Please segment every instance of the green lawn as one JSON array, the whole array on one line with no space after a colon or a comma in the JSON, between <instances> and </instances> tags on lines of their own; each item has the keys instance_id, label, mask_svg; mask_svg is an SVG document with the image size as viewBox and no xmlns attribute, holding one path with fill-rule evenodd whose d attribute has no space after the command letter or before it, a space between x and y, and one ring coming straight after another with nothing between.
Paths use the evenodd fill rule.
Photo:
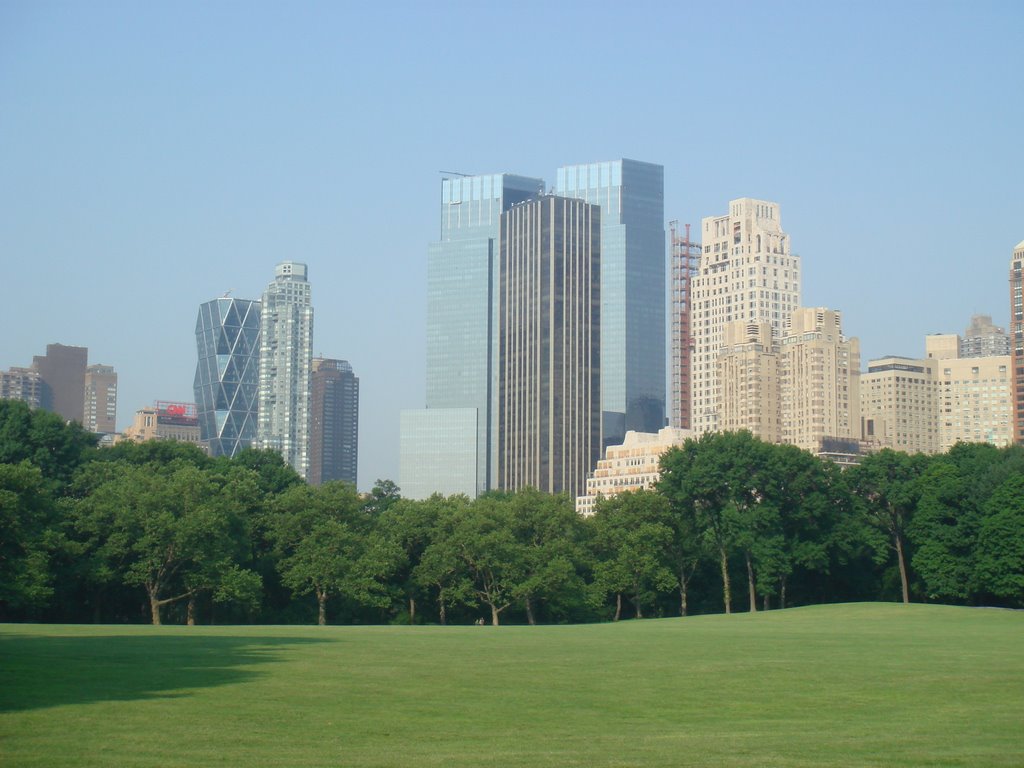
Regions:
<instances>
[{"instance_id":1,"label":"green lawn","mask_svg":"<svg viewBox=\"0 0 1024 768\"><path fill-rule=\"evenodd\" d=\"M0 766L630 766L1024 766L1024 612L914 605L859 604L815 607L751 615L715 616L565 627L178 627L0 626Z\"/></svg>"}]
</instances>

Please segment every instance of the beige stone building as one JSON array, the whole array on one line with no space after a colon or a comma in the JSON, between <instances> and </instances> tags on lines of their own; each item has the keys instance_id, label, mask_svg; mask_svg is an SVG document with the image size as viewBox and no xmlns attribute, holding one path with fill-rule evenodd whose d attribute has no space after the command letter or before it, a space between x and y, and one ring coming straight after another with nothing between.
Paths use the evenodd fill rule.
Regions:
<instances>
[{"instance_id":1,"label":"beige stone building","mask_svg":"<svg viewBox=\"0 0 1024 768\"><path fill-rule=\"evenodd\" d=\"M1024 444L1024 241L1020 241L1014 249L1010 264L1009 279L1010 307L1010 353L1012 361L1011 373L1013 382L1012 409L1012 419L1011 426L1014 443Z\"/></svg>"},{"instance_id":2,"label":"beige stone building","mask_svg":"<svg viewBox=\"0 0 1024 768\"><path fill-rule=\"evenodd\" d=\"M861 429L862 438L874 450L889 448L909 453L936 453L939 445L938 410L939 392L937 376L938 361L931 359L915 359L896 356L890 356L869 362L868 371L860 375Z\"/></svg>"},{"instance_id":3,"label":"beige stone building","mask_svg":"<svg viewBox=\"0 0 1024 768\"><path fill-rule=\"evenodd\" d=\"M773 342L771 325L767 323L746 322L741 320L726 323L723 334L723 342L717 357L717 377L719 382L718 423L720 431L734 431L747 430L763 441L775 443L780 442L782 437L780 399L779 353Z\"/></svg>"},{"instance_id":4,"label":"beige stone building","mask_svg":"<svg viewBox=\"0 0 1024 768\"><path fill-rule=\"evenodd\" d=\"M825 450L824 441L831 440L850 441L860 438L860 401L859 397L860 357L859 339L843 337L840 312L821 307L796 309L792 314L780 345L780 364L781 442L794 445L815 454Z\"/></svg>"},{"instance_id":5,"label":"beige stone building","mask_svg":"<svg viewBox=\"0 0 1024 768\"><path fill-rule=\"evenodd\" d=\"M1012 393L1011 360L1008 355L940 360L938 368L940 417L939 422L939 451L943 453L958 442L983 442L1002 447L1012 443Z\"/></svg>"},{"instance_id":6,"label":"beige stone building","mask_svg":"<svg viewBox=\"0 0 1024 768\"><path fill-rule=\"evenodd\" d=\"M137 442L145 442L151 440L167 440L193 443L206 450L206 446L201 441L196 406L190 403L171 403L160 401L150 408L144 408L137 411L132 425L125 430L116 442L127 439Z\"/></svg>"},{"instance_id":7,"label":"beige stone building","mask_svg":"<svg viewBox=\"0 0 1024 768\"><path fill-rule=\"evenodd\" d=\"M766 323L771 327L773 339L781 338L788 315L800 305L801 270L799 257L791 254L789 239L781 227L779 207L776 203L747 198L730 201L728 215L703 218L701 227L702 252L697 273L691 280L692 388L692 428L698 433L720 430L719 407L722 397L718 376L718 353L725 340L724 329L729 322Z\"/></svg>"},{"instance_id":8,"label":"beige stone building","mask_svg":"<svg viewBox=\"0 0 1024 768\"><path fill-rule=\"evenodd\" d=\"M31 408L41 408L43 383L39 372L32 368L12 367L7 371L0 371L0 399L24 400Z\"/></svg>"},{"instance_id":9,"label":"beige stone building","mask_svg":"<svg viewBox=\"0 0 1024 768\"><path fill-rule=\"evenodd\" d=\"M671 447L682 446L686 439L693 436L692 430L667 427L656 433L627 432L622 445L607 447L604 458L598 460L596 469L586 481L586 493L576 498L576 511L583 515L593 514L596 501L599 496L609 497L625 491L633 491L652 488L660 477L660 456Z\"/></svg>"}]
</instances>

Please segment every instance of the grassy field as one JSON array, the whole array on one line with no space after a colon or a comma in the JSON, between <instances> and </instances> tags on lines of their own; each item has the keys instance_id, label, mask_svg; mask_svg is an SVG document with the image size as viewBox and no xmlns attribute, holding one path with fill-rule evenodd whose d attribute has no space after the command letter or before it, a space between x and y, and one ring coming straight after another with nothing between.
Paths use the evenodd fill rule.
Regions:
<instances>
[{"instance_id":1,"label":"grassy field","mask_svg":"<svg viewBox=\"0 0 1024 768\"><path fill-rule=\"evenodd\" d=\"M226 627L0 626L0 766L726 766L1024 766L1024 612L879 603L803 608L754 615L714 616L567 627Z\"/></svg>"}]
</instances>

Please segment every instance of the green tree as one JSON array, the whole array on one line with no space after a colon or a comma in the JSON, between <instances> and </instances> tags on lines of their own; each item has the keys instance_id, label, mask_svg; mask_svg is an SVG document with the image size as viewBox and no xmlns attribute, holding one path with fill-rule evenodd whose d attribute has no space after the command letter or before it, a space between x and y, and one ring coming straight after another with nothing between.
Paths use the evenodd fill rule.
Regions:
<instances>
[{"instance_id":1,"label":"green tree","mask_svg":"<svg viewBox=\"0 0 1024 768\"><path fill-rule=\"evenodd\" d=\"M59 415L39 409L31 410L25 402L13 400L0 400L0 464L16 464L27 461L39 468L45 478L56 481L61 487L70 481L76 468L92 454L98 438L94 434L87 432L77 423L66 423Z\"/></svg>"},{"instance_id":2,"label":"green tree","mask_svg":"<svg viewBox=\"0 0 1024 768\"><path fill-rule=\"evenodd\" d=\"M1005 600L1014 607L1024 607L1024 474L1016 474L1003 482L994 492L985 505L985 513L979 529L977 547L977 558L974 576L974 588L979 592L992 595Z\"/></svg>"},{"instance_id":3,"label":"green tree","mask_svg":"<svg viewBox=\"0 0 1024 768\"><path fill-rule=\"evenodd\" d=\"M70 506L72 533L95 564L92 573L101 580L119 579L125 584L143 588L148 599L153 624L161 624L163 607L193 597L202 590L213 590L225 598L230 594L219 587L223 578L237 585L239 578L237 556L244 543L239 540L246 525L237 519L250 502L255 485L249 488L237 477L228 480L186 463L176 462L159 473L152 467L118 463L103 467L85 479L84 486L90 491Z\"/></svg>"},{"instance_id":4,"label":"green tree","mask_svg":"<svg viewBox=\"0 0 1024 768\"><path fill-rule=\"evenodd\" d=\"M669 503L664 497L652 491L623 492L612 497L599 499L593 517L595 555L593 591L596 600L603 602L608 595L615 595L616 605L613 620L621 619L623 595L627 595L633 603L636 617L643 618L643 606L652 602L657 594L675 586L675 576L665 563L666 553L671 545L673 533L666 521L669 517Z\"/></svg>"},{"instance_id":5,"label":"green tree","mask_svg":"<svg viewBox=\"0 0 1024 768\"><path fill-rule=\"evenodd\" d=\"M928 457L918 454L913 456L888 449L864 457L860 464L851 468L849 478L851 487L859 500L861 512L869 523L886 534L897 561L903 602L908 604L910 599L909 578L907 564L907 529L920 497L921 487L919 479L929 463Z\"/></svg>"},{"instance_id":6,"label":"green tree","mask_svg":"<svg viewBox=\"0 0 1024 768\"><path fill-rule=\"evenodd\" d=\"M957 466L949 461L934 461L920 477L920 497L912 519L907 527L907 534L914 550L911 561L914 569L923 582L928 598L934 600L961 601L968 600L973 573L978 521L973 505L967 503L967 487Z\"/></svg>"},{"instance_id":7,"label":"green tree","mask_svg":"<svg viewBox=\"0 0 1024 768\"><path fill-rule=\"evenodd\" d=\"M50 542L53 511L53 499L40 468L26 461L16 464L0 464L0 608L15 609L37 608L45 605L52 594L50 563Z\"/></svg>"},{"instance_id":8,"label":"green tree","mask_svg":"<svg viewBox=\"0 0 1024 768\"><path fill-rule=\"evenodd\" d=\"M471 504L467 497L459 495L446 498L436 495L425 502L435 518L428 534L429 539L411 573L411 581L425 591L436 591L439 621L443 625L447 624L449 609L459 605L469 605L475 601L475 590L461 553L460 544L455 535Z\"/></svg>"},{"instance_id":9,"label":"green tree","mask_svg":"<svg viewBox=\"0 0 1024 768\"><path fill-rule=\"evenodd\" d=\"M383 583L396 558L393 552L369 546L369 538L372 527L354 487L344 482L330 482L317 487L299 485L291 487L277 497L271 505L272 525L282 583L297 595L313 594L317 600L319 625L326 624L327 601L334 596L348 599L362 606L385 607L388 601Z\"/></svg>"},{"instance_id":10,"label":"green tree","mask_svg":"<svg viewBox=\"0 0 1024 768\"><path fill-rule=\"evenodd\" d=\"M474 501L457 516L452 534L455 547L470 579L477 598L490 609L492 626L499 626L501 613L514 603L525 572L525 555L522 545L514 536L514 523L510 505L502 497L486 495Z\"/></svg>"}]
</instances>

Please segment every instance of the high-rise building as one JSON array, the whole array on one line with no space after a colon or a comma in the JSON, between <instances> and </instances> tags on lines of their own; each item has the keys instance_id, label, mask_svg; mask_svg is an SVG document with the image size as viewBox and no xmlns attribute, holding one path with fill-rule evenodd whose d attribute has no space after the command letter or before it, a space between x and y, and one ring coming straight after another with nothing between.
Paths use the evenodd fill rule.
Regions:
<instances>
[{"instance_id":1,"label":"high-rise building","mask_svg":"<svg viewBox=\"0 0 1024 768\"><path fill-rule=\"evenodd\" d=\"M117 401L117 374L112 366L95 364L87 367L84 384L84 416L83 425L86 430L100 434L112 434L116 432Z\"/></svg>"},{"instance_id":2,"label":"high-rise building","mask_svg":"<svg viewBox=\"0 0 1024 768\"><path fill-rule=\"evenodd\" d=\"M1024 264L1024 241L1021 241L1014 249L1010 265L1009 281L1010 291L1010 331L1013 388L1012 425L1013 442L1024 445L1024 283L1022 279Z\"/></svg>"},{"instance_id":3,"label":"high-rise building","mask_svg":"<svg viewBox=\"0 0 1024 768\"><path fill-rule=\"evenodd\" d=\"M440 414L402 414L400 487L408 498L424 498L435 491L467 494L470 498L496 486L497 318L497 272L501 214L515 204L538 196L544 189L543 180L507 174L496 174L442 179L440 240L429 246L427 264L427 302L426 409ZM464 434L468 423L475 424L476 434L471 446L453 439ZM429 466L436 470L425 476L419 468Z\"/></svg>"},{"instance_id":4,"label":"high-rise building","mask_svg":"<svg viewBox=\"0 0 1024 768\"><path fill-rule=\"evenodd\" d=\"M621 444L627 430L655 433L665 425L666 349L665 345L666 249L664 222L664 171L661 165L622 159L613 161L565 166L557 170L556 195L581 199L601 207L601 378L603 437L605 446Z\"/></svg>"},{"instance_id":5,"label":"high-rise building","mask_svg":"<svg viewBox=\"0 0 1024 768\"><path fill-rule=\"evenodd\" d=\"M936 371L939 362L934 359L914 359L896 356L891 356L868 362L868 371L860 376L862 438L874 449L888 448L909 453L936 453L939 444L938 411L939 398Z\"/></svg>"},{"instance_id":6,"label":"high-rise building","mask_svg":"<svg viewBox=\"0 0 1024 768\"><path fill-rule=\"evenodd\" d=\"M926 358L933 359L956 359L961 357L961 340L958 334L929 334L925 340Z\"/></svg>"},{"instance_id":7,"label":"high-rise building","mask_svg":"<svg viewBox=\"0 0 1024 768\"><path fill-rule=\"evenodd\" d=\"M87 347L68 346L61 344L48 344L45 356L34 356L32 366L39 373L42 384L41 393L41 407L57 413L66 420L82 423L84 417L85 381L88 353Z\"/></svg>"},{"instance_id":8,"label":"high-rise building","mask_svg":"<svg viewBox=\"0 0 1024 768\"><path fill-rule=\"evenodd\" d=\"M210 455L234 457L240 450L253 446L257 436L260 347L260 301L231 298L225 296L200 305L195 329L198 359L194 382L194 392L202 441L208 445Z\"/></svg>"},{"instance_id":9,"label":"high-rise building","mask_svg":"<svg viewBox=\"0 0 1024 768\"><path fill-rule=\"evenodd\" d=\"M746 430L765 442L777 443L782 439L779 368L779 353L768 323L733 320L724 325L722 346L718 349L717 376L721 392L719 400L719 428L723 431L735 431Z\"/></svg>"},{"instance_id":10,"label":"high-rise building","mask_svg":"<svg viewBox=\"0 0 1024 768\"><path fill-rule=\"evenodd\" d=\"M601 208L578 199L547 196L513 206L501 216L501 230L498 311L499 344L498 453L499 489L510 491L531 486L545 492L583 494L586 477L601 455L600 356L601 313Z\"/></svg>"},{"instance_id":11,"label":"high-rise building","mask_svg":"<svg viewBox=\"0 0 1024 768\"><path fill-rule=\"evenodd\" d=\"M308 477L309 465L310 385L313 327L313 308L311 302L311 288L307 278L307 264L287 261L276 265L274 281L269 284L262 297L261 316L257 441L260 448L275 450L304 478Z\"/></svg>"},{"instance_id":12,"label":"high-rise building","mask_svg":"<svg viewBox=\"0 0 1024 768\"><path fill-rule=\"evenodd\" d=\"M730 201L728 215L703 218L701 229L702 252L697 273L691 281L692 355L692 427L697 434L720 429L719 418L721 391L718 379L717 358L727 322L739 320L770 325L774 339L780 339L790 313L800 306L801 276L800 258L791 253L789 239L781 227L779 207L776 203L747 198Z\"/></svg>"},{"instance_id":13,"label":"high-rise building","mask_svg":"<svg viewBox=\"0 0 1024 768\"><path fill-rule=\"evenodd\" d=\"M827 445L856 442L860 437L860 356L859 339L843 337L840 312L820 307L816 308L799 308L792 312L780 344L782 443L795 445L813 453L829 452Z\"/></svg>"},{"instance_id":14,"label":"high-rise building","mask_svg":"<svg viewBox=\"0 0 1024 768\"><path fill-rule=\"evenodd\" d=\"M937 360L938 391L937 397L939 436L938 451L945 452L958 442L985 442L1001 447L1012 442L1012 398L1011 361L1008 355Z\"/></svg>"},{"instance_id":15,"label":"high-rise building","mask_svg":"<svg viewBox=\"0 0 1024 768\"><path fill-rule=\"evenodd\" d=\"M336 480L357 484L359 383L350 364L344 360L313 358L311 371L310 473L309 482L314 485Z\"/></svg>"},{"instance_id":16,"label":"high-rise building","mask_svg":"<svg viewBox=\"0 0 1024 768\"><path fill-rule=\"evenodd\" d=\"M38 371L32 368L12 367L7 371L0 371L0 399L8 399L21 400L28 403L30 408L40 408L42 401L42 380Z\"/></svg>"},{"instance_id":17,"label":"high-rise building","mask_svg":"<svg viewBox=\"0 0 1024 768\"><path fill-rule=\"evenodd\" d=\"M994 325L990 315L972 315L970 326L966 329L961 342L960 358L974 358L1004 356L1009 354L1010 346L1010 339L1004 329Z\"/></svg>"},{"instance_id":18,"label":"high-rise building","mask_svg":"<svg viewBox=\"0 0 1024 768\"><path fill-rule=\"evenodd\" d=\"M671 403L669 407L669 421L672 427L690 430L692 414L693 374L692 367L693 345L692 283L697 271L702 251L701 244L690 239L690 224L685 224L685 234L680 234L677 228L678 222L670 221L671 268L671 347L669 356L671 376Z\"/></svg>"}]
</instances>

